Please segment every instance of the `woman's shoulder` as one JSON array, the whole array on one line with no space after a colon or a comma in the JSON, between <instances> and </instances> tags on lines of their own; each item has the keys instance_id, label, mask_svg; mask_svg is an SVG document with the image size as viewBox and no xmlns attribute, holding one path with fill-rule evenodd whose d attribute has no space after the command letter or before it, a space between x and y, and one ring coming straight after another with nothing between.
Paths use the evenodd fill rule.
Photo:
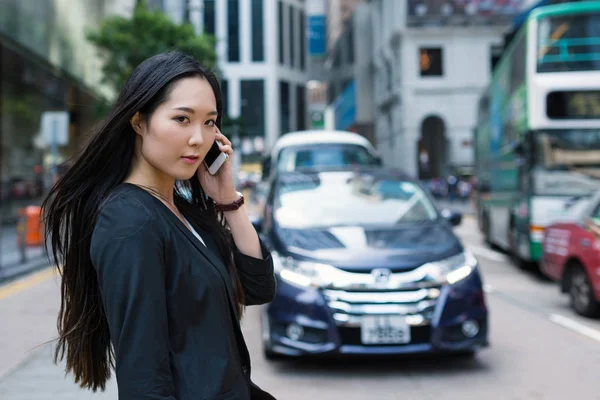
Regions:
<instances>
[{"instance_id":1,"label":"woman's shoulder","mask_svg":"<svg viewBox=\"0 0 600 400\"><path fill-rule=\"evenodd\" d=\"M95 226L95 234L99 231L107 231L114 238L124 237L133 235L139 232L143 229L148 229L155 225L156 215L153 205L139 189L130 185L122 184L113 190L101 205L99 211Z\"/></svg>"},{"instance_id":2,"label":"woman's shoulder","mask_svg":"<svg viewBox=\"0 0 600 400\"><path fill-rule=\"evenodd\" d=\"M106 265L106 257L113 256L124 260L133 255L138 256L152 254L162 254L162 249L165 242L164 227L158 224L153 204L140 193L133 188L120 185L110 193L99 208L91 237L90 248L90 257L95 266Z\"/></svg>"}]
</instances>

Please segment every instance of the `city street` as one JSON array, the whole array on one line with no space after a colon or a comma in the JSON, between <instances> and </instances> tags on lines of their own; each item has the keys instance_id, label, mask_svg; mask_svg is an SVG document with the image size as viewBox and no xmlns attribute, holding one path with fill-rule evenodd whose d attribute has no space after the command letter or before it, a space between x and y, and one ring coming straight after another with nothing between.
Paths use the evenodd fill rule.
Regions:
<instances>
[{"instance_id":1,"label":"city street","mask_svg":"<svg viewBox=\"0 0 600 400\"><path fill-rule=\"evenodd\" d=\"M600 321L577 317L569 308L566 296L560 295L556 286L532 273L522 272L503 255L484 246L474 218L467 215L456 232L479 259L488 295L487 299L491 315L491 347L484 350L473 359L420 357L405 357L389 359L355 359L340 361L318 360L288 360L268 362L262 357L258 309L250 309L242 324L253 359L253 380L279 399L291 400L302 399L499 399L598 399L597 367L600 363ZM73 399L118 399L114 380L104 394L93 394L81 391L73 384L70 376L65 378L61 368L52 364L50 345L43 345L55 337L55 320L59 304L59 292L56 278L48 269L0 288L0 400Z\"/></svg>"},{"instance_id":2,"label":"city street","mask_svg":"<svg viewBox=\"0 0 600 400\"><path fill-rule=\"evenodd\" d=\"M5 271L8 275L8 269L16 269L23 266L26 262L38 262L43 261L45 257L43 246L27 247L25 250L25 263L23 261L22 253L17 240L17 232L15 226L0 226L0 278L2 278Z\"/></svg>"}]
</instances>

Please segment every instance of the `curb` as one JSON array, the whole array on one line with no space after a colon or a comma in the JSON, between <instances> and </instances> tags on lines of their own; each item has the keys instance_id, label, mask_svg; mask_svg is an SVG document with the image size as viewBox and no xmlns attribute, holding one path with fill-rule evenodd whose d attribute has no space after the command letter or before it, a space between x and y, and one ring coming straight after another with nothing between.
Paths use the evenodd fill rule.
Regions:
<instances>
[{"instance_id":1,"label":"curb","mask_svg":"<svg viewBox=\"0 0 600 400\"><path fill-rule=\"evenodd\" d=\"M40 258L28 262L24 264L20 264L9 268L0 267L0 285L6 284L24 276L43 269L47 267L51 264L46 257L40 257Z\"/></svg>"}]
</instances>

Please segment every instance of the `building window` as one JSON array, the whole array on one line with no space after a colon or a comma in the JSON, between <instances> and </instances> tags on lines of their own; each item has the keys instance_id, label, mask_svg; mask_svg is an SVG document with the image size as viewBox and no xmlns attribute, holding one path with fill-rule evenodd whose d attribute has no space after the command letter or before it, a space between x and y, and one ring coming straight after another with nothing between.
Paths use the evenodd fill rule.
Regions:
<instances>
[{"instance_id":1,"label":"building window","mask_svg":"<svg viewBox=\"0 0 600 400\"><path fill-rule=\"evenodd\" d=\"M221 91L222 97L222 112L221 121L227 116L229 115L229 93L228 80L223 79L220 84Z\"/></svg>"},{"instance_id":2,"label":"building window","mask_svg":"<svg viewBox=\"0 0 600 400\"><path fill-rule=\"evenodd\" d=\"M341 56L341 47L340 42L339 42L334 45L335 46L333 50L333 68L335 69L341 67L341 61L342 63Z\"/></svg>"},{"instance_id":3,"label":"building window","mask_svg":"<svg viewBox=\"0 0 600 400\"><path fill-rule=\"evenodd\" d=\"M263 14L263 0L252 0L252 61L264 61L264 32L263 23L264 19Z\"/></svg>"},{"instance_id":4,"label":"building window","mask_svg":"<svg viewBox=\"0 0 600 400\"><path fill-rule=\"evenodd\" d=\"M190 12L190 5L188 4L183 7L183 18L182 20L186 23L191 23Z\"/></svg>"},{"instance_id":5,"label":"building window","mask_svg":"<svg viewBox=\"0 0 600 400\"><path fill-rule=\"evenodd\" d=\"M424 77L435 76L443 76L443 53L441 48L420 48L419 51L420 76Z\"/></svg>"},{"instance_id":6,"label":"building window","mask_svg":"<svg viewBox=\"0 0 600 400\"><path fill-rule=\"evenodd\" d=\"M303 72L306 68L306 43L307 39L306 30L306 23L305 19L306 17L304 11L300 10L300 67Z\"/></svg>"},{"instance_id":7,"label":"building window","mask_svg":"<svg viewBox=\"0 0 600 400\"><path fill-rule=\"evenodd\" d=\"M290 127L290 92L289 83L282 81L281 80L279 84L280 90L280 107L281 133L284 134L289 132L291 128Z\"/></svg>"},{"instance_id":8,"label":"building window","mask_svg":"<svg viewBox=\"0 0 600 400\"><path fill-rule=\"evenodd\" d=\"M331 82L328 85L327 91L328 95L328 103L331 103L335 101L337 96L336 85L335 83Z\"/></svg>"},{"instance_id":9,"label":"building window","mask_svg":"<svg viewBox=\"0 0 600 400\"><path fill-rule=\"evenodd\" d=\"M245 135L253 137L258 136L264 137L265 131L265 105L264 82L263 80L241 80L241 105L240 116Z\"/></svg>"},{"instance_id":10,"label":"building window","mask_svg":"<svg viewBox=\"0 0 600 400\"><path fill-rule=\"evenodd\" d=\"M293 68L295 64L296 43L295 26L296 26L295 19L295 7L290 6L288 9L288 20L289 38L289 42L288 46L290 51L290 67Z\"/></svg>"},{"instance_id":11,"label":"building window","mask_svg":"<svg viewBox=\"0 0 600 400\"><path fill-rule=\"evenodd\" d=\"M278 26L279 48L279 61L280 65L284 65L285 61L285 56L284 52L285 48L285 43L283 25L284 25L283 16L283 5L282 1L278 1Z\"/></svg>"},{"instance_id":12,"label":"building window","mask_svg":"<svg viewBox=\"0 0 600 400\"><path fill-rule=\"evenodd\" d=\"M493 71L496 65L500 59L503 51L503 46L501 45L492 45L490 51L490 57L491 65L490 72L494 72Z\"/></svg>"},{"instance_id":13,"label":"building window","mask_svg":"<svg viewBox=\"0 0 600 400\"><path fill-rule=\"evenodd\" d=\"M228 0L228 62L240 62L239 29L239 0Z\"/></svg>"},{"instance_id":14,"label":"building window","mask_svg":"<svg viewBox=\"0 0 600 400\"><path fill-rule=\"evenodd\" d=\"M147 1L148 9L152 10L159 9L159 10L163 9L162 0L149 0Z\"/></svg>"},{"instance_id":15,"label":"building window","mask_svg":"<svg viewBox=\"0 0 600 400\"><path fill-rule=\"evenodd\" d=\"M348 63L350 64L354 64L355 59L354 48L354 29L351 25L348 31L347 41L348 47Z\"/></svg>"},{"instance_id":16,"label":"building window","mask_svg":"<svg viewBox=\"0 0 600 400\"><path fill-rule=\"evenodd\" d=\"M203 15L203 23L204 27L203 29L205 34L213 35L214 37L216 31L215 26L215 19L216 21L215 12L215 0L204 0Z\"/></svg>"},{"instance_id":17,"label":"building window","mask_svg":"<svg viewBox=\"0 0 600 400\"><path fill-rule=\"evenodd\" d=\"M297 120L296 129L299 130L306 130L306 89L304 85L299 85L296 89L296 116Z\"/></svg>"}]
</instances>

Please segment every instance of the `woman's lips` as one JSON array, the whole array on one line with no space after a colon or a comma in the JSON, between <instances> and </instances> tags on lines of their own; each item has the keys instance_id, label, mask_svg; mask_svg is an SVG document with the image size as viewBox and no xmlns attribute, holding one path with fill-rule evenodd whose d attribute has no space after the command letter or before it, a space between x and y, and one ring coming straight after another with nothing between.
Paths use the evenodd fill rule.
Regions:
<instances>
[{"instance_id":1,"label":"woman's lips","mask_svg":"<svg viewBox=\"0 0 600 400\"><path fill-rule=\"evenodd\" d=\"M186 156L182 157L183 161L188 164L194 164L198 162L199 158L198 156Z\"/></svg>"}]
</instances>

